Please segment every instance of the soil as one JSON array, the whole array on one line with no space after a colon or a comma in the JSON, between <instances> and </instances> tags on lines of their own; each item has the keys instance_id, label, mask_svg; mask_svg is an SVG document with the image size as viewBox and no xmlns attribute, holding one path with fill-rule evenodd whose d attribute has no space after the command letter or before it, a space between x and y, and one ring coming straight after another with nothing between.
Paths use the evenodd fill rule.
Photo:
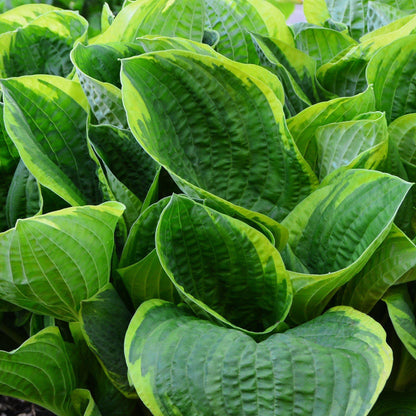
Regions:
<instances>
[{"instance_id":1,"label":"soil","mask_svg":"<svg viewBox=\"0 0 416 416\"><path fill-rule=\"evenodd\" d=\"M0 416L54 416L54 414L38 406L25 401L5 396L0 396Z\"/></svg>"}]
</instances>

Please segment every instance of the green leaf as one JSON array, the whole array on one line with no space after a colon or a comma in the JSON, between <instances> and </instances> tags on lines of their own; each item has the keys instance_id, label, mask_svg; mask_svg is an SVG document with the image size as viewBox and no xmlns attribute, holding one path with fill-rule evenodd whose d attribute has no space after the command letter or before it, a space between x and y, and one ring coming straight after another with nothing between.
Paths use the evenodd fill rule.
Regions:
<instances>
[{"instance_id":1,"label":"green leaf","mask_svg":"<svg viewBox=\"0 0 416 416\"><path fill-rule=\"evenodd\" d=\"M309 27L299 32L295 37L296 48L297 48L316 60L317 67L318 67L328 62L343 50L353 45L356 45L356 41L347 35L332 29L320 27Z\"/></svg>"},{"instance_id":2,"label":"green leaf","mask_svg":"<svg viewBox=\"0 0 416 416\"><path fill-rule=\"evenodd\" d=\"M170 197L166 197L149 206L147 209L142 212L140 216L132 226L120 259L120 267L123 267L131 265L143 259L155 249L155 235L158 222L162 212L170 201Z\"/></svg>"},{"instance_id":3,"label":"green leaf","mask_svg":"<svg viewBox=\"0 0 416 416\"><path fill-rule=\"evenodd\" d=\"M161 299L175 303L179 303L180 298L174 285L164 270L157 255L156 250L154 249L141 260L129 266L117 269L117 271L120 276L134 306L136 308L143 302L150 299Z\"/></svg>"},{"instance_id":4,"label":"green leaf","mask_svg":"<svg viewBox=\"0 0 416 416\"><path fill-rule=\"evenodd\" d=\"M103 197L98 177L98 163L87 140L86 133L86 128L88 105L80 85L76 82L54 76L42 75L34 75L17 78L12 78L1 81L4 95L4 110L5 124L7 131L17 148L24 163L40 184L48 188L72 205L81 205L87 203L102 203Z\"/></svg>"},{"instance_id":5,"label":"green leaf","mask_svg":"<svg viewBox=\"0 0 416 416\"><path fill-rule=\"evenodd\" d=\"M59 9L53 6L45 4L26 4L19 6L0 14L0 33L2 33L15 30L16 28L25 26L30 23L38 17L48 12L53 11L58 11Z\"/></svg>"},{"instance_id":6,"label":"green leaf","mask_svg":"<svg viewBox=\"0 0 416 416\"><path fill-rule=\"evenodd\" d=\"M0 235L0 262L2 273L0 280L0 293L2 299L39 314L50 315L62 320L77 320L80 302L93 296L109 282L111 260L114 244L114 231L118 220L124 209L120 203L109 202L96 207L90 206L69 208L39 216L18 221L16 227Z\"/></svg>"},{"instance_id":7,"label":"green leaf","mask_svg":"<svg viewBox=\"0 0 416 416\"><path fill-rule=\"evenodd\" d=\"M155 416L197 416L220 415L233 416L247 414L270 416L312 415L321 416L366 416L382 389L391 370L392 360L391 350L385 341L385 333L381 326L369 317L347 307L333 308L322 316L299 327L280 334L271 335L267 340L257 343L250 337L238 331L219 327L190 315L183 310L163 301L153 300L145 303L139 308L132 320L126 335L125 352L129 374L140 397Z\"/></svg>"},{"instance_id":8,"label":"green leaf","mask_svg":"<svg viewBox=\"0 0 416 416\"><path fill-rule=\"evenodd\" d=\"M129 130L123 130L107 125L90 125L88 131L88 136L100 158L117 178L142 201L146 198L147 193L152 183L158 167L157 163L145 152Z\"/></svg>"},{"instance_id":9,"label":"green leaf","mask_svg":"<svg viewBox=\"0 0 416 416\"><path fill-rule=\"evenodd\" d=\"M288 274L278 251L263 234L242 222L204 206L184 197L174 195L160 217L156 232L156 248L161 264L179 292L185 300L204 314L232 327L244 329L253 332L269 332L275 329L277 323L284 320L291 306L292 292Z\"/></svg>"},{"instance_id":10,"label":"green leaf","mask_svg":"<svg viewBox=\"0 0 416 416\"><path fill-rule=\"evenodd\" d=\"M131 319L131 315L115 290L111 285L106 286L97 294L93 297L81 303L80 318L83 334L88 346L94 353L101 365L105 373L117 389L127 397L132 398L136 397L134 390L129 385L127 377L127 367L123 355L124 336Z\"/></svg>"},{"instance_id":11,"label":"green leaf","mask_svg":"<svg viewBox=\"0 0 416 416\"><path fill-rule=\"evenodd\" d=\"M365 113L350 121L327 124L317 128L315 134L318 151L318 163L320 180L330 173L342 166L348 165L363 152L388 140L387 124L384 114L380 112L375 112L371 113Z\"/></svg>"},{"instance_id":12,"label":"green leaf","mask_svg":"<svg viewBox=\"0 0 416 416\"><path fill-rule=\"evenodd\" d=\"M364 267L354 278L349 281L338 297L340 303L344 305L348 305L368 314L374 306L383 296L390 287L402 282L404 277L410 270L416 266L416 247L408 237L397 227L393 226L389 234Z\"/></svg>"},{"instance_id":13,"label":"green leaf","mask_svg":"<svg viewBox=\"0 0 416 416\"><path fill-rule=\"evenodd\" d=\"M113 42L113 43L102 45L93 45L85 46L80 43L71 51L71 60L75 67L79 80L87 98L91 108L99 124L109 124L121 128L127 128L127 122L124 108L121 101L120 82L120 59L140 54L144 52L140 46L129 43Z\"/></svg>"},{"instance_id":14,"label":"green leaf","mask_svg":"<svg viewBox=\"0 0 416 416\"><path fill-rule=\"evenodd\" d=\"M317 128L332 123L351 120L361 114L375 110L374 95L372 88L368 88L366 91L353 97L339 98L313 105L288 120L288 127L300 151L312 167L315 167L317 160L317 145L315 136Z\"/></svg>"},{"instance_id":15,"label":"green leaf","mask_svg":"<svg viewBox=\"0 0 416 416\"><path fill-rule=\"evenodd\" d=\"M0 35L0 78L36 74L40 73L63 76L67 76L72 70L72 65L68 55L75 42L81 41L85 38L88 24L86 20L74 12L68 11L53 11L42 15L24 27Z\"/></svg>"},{"instance_id":16,"label":"green leaf","mask_svg":"<svg viewBox=\"0 0 416 416\"><path fill-rule=\"evenodd\" d=\"M318 189L295 208L282 223L289 229L289 245L294 255L303 264L304 268L295 270L296 265L288 263L289 257L285 256L286 265L289 270L294 290L294 298L290 318L295 322L303 322L321 313L335 291L360 271L388 234L394 218L411 184L396 177L375 171L359 170L347 170L328 184ZM310 272L305 274L305 268Z\"/></svg>"},{"instance_id":17,"label":"green leaf","mask_svg":"<svg viewBox=\"0 0 416 416\"><path fill-rule=\"evenodd\" d=\"M28 170L21 160L20 161L14 174L7 196L5 207L6 218L9 229L10 228L14 227L18 218L25 218L33 216L42 211L43 203L39 185L34 177Z\"/></svg>"},{"instance_id":18,"label":"green leaf","mask_svg":"<svg viewBox=\"0 0 416 416\"><path fill-rule=\"evenodd\" d=\"M75 375L62 338L57 327L49 327L27 340L17 349L10 352L0 351L0 394L14 397L33 402L50 410L60 416L76 416L77 414L71 403L71 392L76 386Z\"/></svg>"},{"instance_id":19,"label":"green leaf","mask_svg":"<svg viewBox=\"0 0 416 416\"><path fill-rule=\"evenodd\" d=\"M205 22L204 0L142 0L144 1L130 3L120 11L109 28L101 35L94 39L93 43L98 43L103 44L111 42L134 42L136 38L146 35L160 35L181 37L201 42L203 37Z\"/></svg>"},{"instance_id":20,"label":"green leaf","mask_svg":"<svg viewBox=\"0 0 416 416\"><path fill-rule=\"evenodd\" d=\"M416 112L416 104L414 104L412 99L413 93L413 83L408 81L415 75L416 55L416 35L411 35L399 39L382 48L370 61L367 68L367 76L368 82L374 84L374 93L376 101L376 108L381 111L385 111L388 122L392 121L397 118L403 115Z\"/></svg>"},{"instance_id":21,"label":"green leaf","mask_svg":"<svg viewBox=\"0 0 416 416\"><path fill-rule=\"evenodd\" d=\"M102 415L92 396L90 391L85 389L75 389L72 394L72 400L74 408L76 411L77 416L102 416Z\"/></svg>"},{"instance_id":22,"label":"green leaf","mask_svg":"<svg viewBox=\"0 0 416 416\"><path fill-rule=\"evenodd\" d=\"M252 33L252 38L259 56L261 65L267 68L278 76L285 90L285 109L288 114L294 115L309 106L316 96L315 77L315 69L316 65L312 58L295 48L291 47L283 42Z\"/></svg>"},{"instance_id":23,"label":"green leaf","mask_svg":"<svg viewBox=\"0 0 416 416\"><path fill-rule=\"evenodd\" d=\"M316 186L317 180L301 156L286 127L281 103L277 95L284 94L279 80L266 69L252 65L247 66L227 60L183 51L165 51L152 53L122 61L123 100L132 132L145 150L160 164L187 186L200 189L241 207L267 215L278 221L283 217Z\"/></svg>"},{"instance_id":24,"label":"green leaf","mask_svg":"<svg viewBox=\"0 0 416 416\"><path fill-rule=\"evenodd\" d=\"M289 45L294 46L293 36L285 21L285 17L280 10L270 3L264 0L205 0L207 27L217 31L220 36L220 40L216 48L218 52L227 57L236 61L247 63L248 62L258 64L259 60L250 36L249 32L257 33L283 41Z\"/></svg>"},{"instance_id":25,"label":"green leaf","mask_svg":"<svg viewBox=\"0 0 416 416\"><path fill-rule=\"evenodd\" d=\"M412 302L408 293L406 286L404 285L392 288L382 297L387 306L389 315L395 330L398 336L408 351L415 360L416 358L416 322Z\"/></svg>"},{"instance_id":26,"label":"green leaf","mask_svg":"<svg viewBox=\"0 0 416 416\"><path fill-rule=\"evenodd\" d=\"M416 165L416 128L415 124L416 120L416 113L412 113L400 117L394 120L389 126L389 134L391 139L397 146L401 159L411 165Z\"/></svg>"}]
</instances>

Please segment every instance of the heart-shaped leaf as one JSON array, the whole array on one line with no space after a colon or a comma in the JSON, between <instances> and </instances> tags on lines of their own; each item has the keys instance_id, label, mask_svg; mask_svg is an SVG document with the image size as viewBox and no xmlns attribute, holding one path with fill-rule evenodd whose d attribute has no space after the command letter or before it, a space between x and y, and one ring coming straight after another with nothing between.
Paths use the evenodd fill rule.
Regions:
<instances>
[{"instance_id":1,"label":"heart-shaped leaf","mask_svg":"<svg viewBox=\"0 0 416 416\"><path fill-rule=\"evenodd\" d=\"M0 290L1 298L36 313L53 316L63 320L77 320L81 301L93 296L108 283L114 242L114 232L117 222L122 214L124 207L116 202L110 202L97 206L88 206L69 208L39 216L18 221L16 227L0 235Z\"/></svg>"},{"instance_id":2,"label":"heart-shaped leaf","mask_svg":"<svg viewBox=\"0 0 416 416\"><path fill-rule=\"evenodd\" d=\"M155 416L234 416L249 415L276 416L310 415L319 416L365 416L371 408L390 374L392 363L391 351L385 340L385 333L381 326L369 317L348 307L333 308L322 316L282 334L271 335L267 340L257 343L250 337L238 331L219 327L207 321L198 319L172 304L157 300L152 300L143 304L134 315L126 335L125 352L130 377L140 397Z\"/></svg>"}]
</instances>

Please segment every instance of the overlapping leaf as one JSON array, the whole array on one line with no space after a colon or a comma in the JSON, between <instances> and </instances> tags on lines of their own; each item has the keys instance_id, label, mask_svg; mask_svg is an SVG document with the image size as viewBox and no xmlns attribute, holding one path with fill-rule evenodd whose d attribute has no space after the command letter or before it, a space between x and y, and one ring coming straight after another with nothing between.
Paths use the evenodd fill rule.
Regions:
<instances>
[{"instance_id":1,"label":"overlapping leaf","mask_svg":"<svg viewBox=\"0 0 416 416\"><path fill-rule=\"evenodd\" d=\"M179 51L167 51L148 54L123 61L122 75L123 99L132 132L145 150L164 167L197 193L201 190L253 211L268 215L277 220L281 219L316 186L316 178L301 156L286 127L281 103L277 95L283 96L281 84L275 76L263 68L234 63L228 60Z\"/></svg>"},{"instance_id":2,"label":"overlapping leaf","mask_svg":"<svg viewBox=\"0 0 416 416\"><path fill-rule=\"evenodd\" d=\"M68 55L75 42L85 38L87 27L86 20L74 12L68 11L52 11L40 16L26 26L0 35L0 77L8 77L35 74L41 73L62 76L66 76L72 71L72 65Z\"/></svg>"},{"instance_id":3,"label":"overlapping leaf","mask_svg":"<svg viewBox=\"0 0 416 416\"><path fill-rule=\"evenodd\" d=\"M403 200L411 185L396 177L375 171L357 170L348 170L328 184L317 190L296 207L283 222L290 232L288 253L284 258L290 273L294 291L294 299L290 317L295 322L303 322L321 313L333 293L360 271L389 232L394 218Z\"/></svg>"},{"instance_id":4,"label":"overlapping leaf","mask_svg":"<svg viewBox=\"0 0 416 416\"><path fill-rule=\"evenodd\" d=\"M416 265L416 247L410 239L397 227L393 226L389 234L364 267L346 286L343 290L339 298L339 302L345 305L349 305L363 312L368 313L383 296L390 287L396 284L412 280L416 280L414 269Z\"/></svg>"},{"instance_id":5,"label":"overlapping leaf","mask_svg":"<svg viewBox=\"0 0 416 416\"><path fill-rule=\"evenodd\" d=\"M109 202L96 207L90 206L69 208L39 216L18 221L16 227L0 235L0 292L1 298L36 313L53 316L65 320L77 320L80 302L93 296L109 281L112 252L114 245L114 232L117 222L123 211L123 206L115 202Z\"/></svg>"},{"instance_id":6,"label":"overlapping leaf","mask_svg":"<svg viewBox=\"0 0 416 416\"><path fill-rule=\"evenodd\" d=\"M86 137L86 128L88 104L79 83L58 77L45 75L34 75L8 79L1 82L4 95L4 120L7 131L17 148L24 163L40 184L50 189L72 205L81 205L87 203L101 203L103 199L99 177L99 168Z\"/></svg>"},{"instance_id":7,"label":"overlapping leaf","mask_svg":"<svg viewBox=\"0 0 416 416\"><path fill-rule=\"evenodd\" d=\"M287 272L278 251L262 233L242 222L204 206L184 197L173 196L161 216L156 233L156 248L161 264L184 299L199 311L228 325L254 332L270 332L279 322L284 320L291 305L292 291Z\"/></svg>"},{"instance_id":8,"label":"overlapping leaf","mask_svg":"<svg viewBox=\"0 0 416 416\"><path fill-rule=\"evenodd\" d=\"M363 416L367 414L385 384L391 369L392 358L390 349L385 341L385 334L381 326L367 316L347 307L334 308L318 318L283 334L275 334L259 344L250 337L238 331L218 327L206 321L200 320L169 303L153 300L142 305L133 317L126 335L125 352L130 376L139 395L155 416L192 415L198 416L255 414L265 416L313 415L320 416Z\"/></svg>"}]
</instances>

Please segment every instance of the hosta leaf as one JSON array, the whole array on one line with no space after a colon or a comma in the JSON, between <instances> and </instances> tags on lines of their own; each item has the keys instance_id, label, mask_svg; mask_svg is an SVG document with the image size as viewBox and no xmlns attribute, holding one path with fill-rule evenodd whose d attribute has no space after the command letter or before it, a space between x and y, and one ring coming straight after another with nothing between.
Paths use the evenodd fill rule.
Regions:
<instances>
[{"instance_id":1,"label":"hosta leaf","mask_svg":"<svg viewBox=\"0 0 416 416\"><path fill-rule=\"evenodd\" d=\"M303 264L304 268L296 268L288 263L289 257L285 258L287 267L291 272L291 279L294 290L294 299L290 317L294 322L303 322L320 313L335 291L359 272L388 234L394 218L403 200L411 185L396 177L375 171L357 170L348 170L336 178L329 184L318 189L295 208L282 223L289 229L289 245L295 257ZM305 273L305 267L310 273Z\"/></svg>"},{"instance_id":2,"label":"hosta leaf","mask_svg":"<svg viewBox=\"0 0 416 416\"><path fill-rule=\"evenodd\" d=\"M24 163L40 184L50 189L72 205L81 205L87 203L101 203L103 199L98 177L98 162L92 159L92 151L86 137L86 128L88 105L80 85L76 82L58 77L45 75L34 75L17 78L12 78L1 81L3 89L5 106L4 111L6 129L17 148Z\"/></svg>"},{"instance_id":3,"label":"hosta leaf","mask_svg":"<svg viewBox=\"0 0 416 416\"><path fill-rule=\"evenodd\" d=\"M151 205L147 209L142 212L140 216L133 225L130 231L128 238L124 247L120 261L120 267L124 267L136 263L145 257L155 249L155 237L156 229L161 213L170 201L170 197L166 197Z\"/></svg>"},{"instance_id":4,"label":"hosta leaf","mask_svg":"<svg viewBox=\"0 0 416 416\"><path fill-rule=\"evenodd\" d=\"M178 303L180 298L174 285L166 273L161 265L155 249L154 249L141 260L129 266L117 270L132 301L134 307L137 308L143 301L151 299L161 299L173 302Z\"/></svg>"},{"instance_id":5,"label":"hosta leaf","mask_svg":"<svg viewBox=\"0 0 416 416\"><path fill-rule=\"evenodd\" d=\"M399 39L382 48L371 60L367 68L367 76L368 82L374 84L374 92L376 100L376 108L381 111L385 111L388 122L392 121L397 118L403 115L416 112L416 106L413 99L414 93L412 80L415 74L416 52L416 35L411 35Z\"/></svg>"},{"instance_id":6,"label":"hosta leaf","mask_svg":"<svg viewBox=\"0 0 416 416\"><path fill-rule=\"evenodd\" d=\"M114 385L127 397L135 397L134 389L131 388L127 379L127 367L123 355L123 349L124 337L131 318L131 315L115 290L110 284L93 297L81 303L80 318L83 334L88 346L94 353L101 365L105 373Z\"/></svg>"},{"instance_id":7,"label":"hosta leaf","mask_svg":"<svg viewBox=\"0 0 416 416\"><path fill-rule=\"evenodd\" d=\"M380 112L375 112L371 113L365 113L359 116L355 120L328 124L317 128L315 134L318 151L318 166L321 179L338 168L349 164L361 153L387 140L388 134L386 120L384 114Z\"/></svg>"},{"instance_id":8,"label":"hosta leaf","mask_svg":"<svg viewBox=\"0 0 416 416\"><path fill-rule=\"evenodd\" d=\"M55 11L60 10L53 6L45 4L26 4L14 8L5 12L0 15L0 33L2 33L15 30L16 28L24 26L30 23L38 17L46 13L51 11Z\"/></svg>"},{"instance_id":9,"label":"hosta leaf","mask_svg":"<svg viewBox=\"0 0 416 416\"><path fill-rule=\"evenodd\" d=\"M27 340L17 349L10 352L0 351L0 394L14 397L36 403L50 410L60 416L78 416L71 403L71 392L76 386L76 381L71 362L67 354L64 342L57 327L49 327Z\"/></svg>"},{"instance_id":10,"label":"hosta leaf","mask_svg":"<svg viewBox=\"0 0 416 416\"><path fill-rule=\"evenodd\" d=\"M88 131L88 135L96 151L105 164L119 180L141 200L144 201L155 176L158 166L145 152L129 130L123 130L107 125L90 125Z\"/></svg>"},{"instance_id":11,"label":"hosta leaf","mask_svg":"<svg viewBox=\"0 0 416 416\"><path fill-rule=\"evenodd\" d=\"M339 53L343 50L351 46L356 44L356 41L345 34L332 29L320 27L309 27L311 28L306 28L298 33L295 38L296 47L314 59L315 59L318 67L328 62Z\"/></svg>"},{"instance_id":12,"label":"hosta leaf","mask_svg":"<svg viewBox=\"0 0 416 416\"><path fill-rule=\"evenodd\" d=\"M102 8L100 24L101 22L101 31L103 32L107 30L113 22L115 17L115 16L107 2L105 3L104 4Z\"/></svg>"},{"instance_id":13,"label":"hosta leaf","mask_svg":"<svg viewBox=\"0 0 416 416\"><path fill-rule=\"evenodd\" d=\"M299 149L311 166L315 166L317 158L317 147L315 135L317 129L322 126L332 123L351 120L361 114L375 110L374 95L372 88L368 88L366 91L353 97L339 98L313 105L288 120L288 127Z\"/></svg>"},{"instance_id":14,"label":"hosta leaf","mask_svg":"<svg viewBox=\"0 0 416 416\"><path fill-rule=\"evenodd\" d=\"M76 412L77 412L77 416L102 416L100 410L94 401L90 391L85 389L75 389L72 394L72 400L73 406Z\"/></svg>"},{"instance_id":15,"label":"hosta leaf","mask_svg":"<svg viewBox=\"0 0 416 416\"><path fill-rule=\"evenodd\" d=\"M10 185L5 206L6 217L8 228L14 227L16 222L19 218L25 218L33 216L41 211L43 203L39 185L33 175L28 170L22 162L21 160L17 167Z\"/></svg>"},{"instance_id":16,"label":"hosta leaf","mask_svg":"<svg viewBox=\"0 0 416 416\"><path fill-rule=\"evenodd\" d=\"M186 301L208 315L225 324L255 332L271 331L279 321L283 321L290 307L292 294L289 279L278 251L263 234L242 222L204 206L184 197L173 196L161 216L156 233L156 249L162 266Z\"/></svg>"},{"instance_id":17,"label":"hosta leaf","mask_svg":"<svg viewBox=\"0 0 416 416\"><path fill-rule=\"evenodd\" d=\"M405 392L383 392L377 401L375 405L369 414L369 416L414 416L416 409L416 398L413 393Z\"/></svg>"},{"instance_id":18,"label":"hosta leaf","mask_svg":"<svg viewBox=\"0 0 416 416\"><path fill-rule=\"evenodd\" d=\"M394 142L397 146L401 159L406 162L412 165L416 165L416 124L415 126L416 118L416 113L412 113L400 117L394 120L389 126L389 133L390 137Z\"/></svg>"},{"instance_id":19,"label":"hosta leaf","mask_svg":"<svg viewBox=\"0 0 416 416\"><path fill-rule=\"evenodd\" d=\"M81 84L93 112L99 124L109 124L121 128L127 128L127 122L125 112L121 101L120 82L120 59L141 54L143 50L140 46L129 43L114 42L109 44L101 45L102 44L85 46L80 43L71 51L71 60L75 67Z\"/></svg>"},{"instance_id":20,"label":"hosta leaf","mask_svg":"<svg viewBox=\"0 0 416 416\"><path fill-rule=\"evenodd\" d=\"M316 178L299 153L286 127L281 103L276 95L283 93L279 80L264 68L235 63L228 60L182 51L165 51L123 60L122 72L123 98L132 132L145 150L171 173L195 187L249 210L258 212L279 220L286 214L316 186Z\"/></svg>"},{"instance_id":21,"label":"hosta leaf","mask_svg":"<svg viewBox=\"0 0 416 416\"><path fill-rule=\"evenodd\" d=\"M285 21L285 17L278 8L264 0L205 0L207 26L211 29L218 31L220 37L220 41L216 47L216 51L229 58L241 62L247 63L248 62L257 64L259 60L253 44L250 37L249 31L278 39L294 47L293 36Z\"/></svg>"},{"instance_id":22,"label":"hosta leaf","mask_svg":"<svg viewBox=\"0 0 416 416\"><path fill-rule=\"evenodd\" d=\"M117 222L123 211L123 206L115 202L109 202L96 207L90 206L69 208L39 216L18 221L16 227L0 235L0 294L3 299L36 313L53 316L65 320L77 320L80 302L93 296L109 282L111 259L114 243L114 232Z\"/></svg>"},{"instance_id":23,"label":"hosta leaf","mask_svg":"<svg viewBox=\"0 0 416 416\"><path fill-rule=\"evenodd\" d=\"M154 35L177 36L201 42L203 37L205 22L205 9L203 0L145 0L129 4L120 11L109 28L101 35L94 39L94 43L98 43L102 44L110 42L134 42L136 38L141 36L154 34Z\"/></svg>"},{"instance_id":24,"label":"hosta leaf","mask_svg":"<svg viewBox=\"0 0 416 416\"><path fill-rule=\"evenodd\" d=\"M349 305L368 314L374 306L383 296L390 287L398 283L402 283L402 276L406 277L406 273L416 266L416 247L408 237L397 227L393 226L389 234L364 267L353 279L349 281L339 296L340 303L344 305Z\"/></svg>"},{"instance_id":25,"label":"hosta leaf","mask_svg":"<svg viewBox=\"0 0 416 416\"><path fill-rule=\"evenodd\" d=\"M367 316L347 307L333 308L322 316L299 327L280 334L271 335L267 340L257 343L250 337L238 331L218 327L209 322L197 319L171 304L153 299L142 305L133 317L126 335L125 352L130 376L139 395L154 415L161 416L218 416L223 415L232 416L249 415L276 416L308 415L323 416L363 416L367 414L381 391L391 370L392 360L391 350L385 341L385 333L380 325Z\"/></svg>"},{"instance_id":26,"label":"hosta leaf","mask_svg":"<svg viewBox=\"0 0 416 416\"><path fill-rule=\"evenodd\" d=\"M83 39L86 35L87 23L85 19L72 11L53 11L42 15L26 26L0 35L0 77L9 77L43 73L53 75L66 76L72 71L72 65L69 57L69 53L75 42Z\"/></svg>"},{"instance_id":27,"label":"hosta leaf","mask_svg":"<svg viewBox=\"0 0 416 416\"><path fill-rule=\"evenodd\" d=\"M294 79L305 92L308 97L312 100L315 94L314 77L316 66L314 60L304 53L295 48L290 46L279 40L253 33L252 32L252 37L267 59L271 63L277 64L279 63L284 66Z\"/></svg>"},{"instance_id":28,"label":"hosta leaf","mask_svg":"<svg viewBox=\"0 0 416 416\"><path fill-rule=\"evenodd\" d=\"M367 20L367 29L369 32L380 28L407 15L409 13L394 5L385 4L381 1L368 1Z\"/></svg>"},{"instance_id":29,"label":"hosta leaf","mask_svg":"<svg viewBox=\"0 0 416 416\"><path fill-rule=\"evenodd\" d=\"M389 315L397 334L409 353L416 359L416 322L412 302L405 285L392 288L382 297L387 306Z\"/></svg>"}]
</instances>

